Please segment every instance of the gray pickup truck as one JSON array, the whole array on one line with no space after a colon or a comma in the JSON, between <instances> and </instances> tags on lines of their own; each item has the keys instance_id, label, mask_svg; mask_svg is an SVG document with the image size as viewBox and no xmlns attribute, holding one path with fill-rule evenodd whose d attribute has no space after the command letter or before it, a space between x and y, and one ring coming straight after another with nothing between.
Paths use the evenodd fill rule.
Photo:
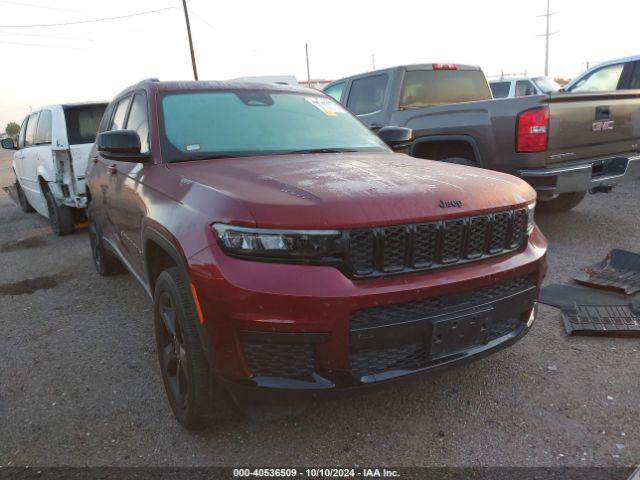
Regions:
<instances>
[{"instance_id":1,"label":"gray pickup truck","mask_svg":"<svg viewBox=\"0 0 640 480\"><path fill-rule=\"evenodd\" d=\"M493 99L488 83L480 68L466 65L446 64L421 64L384 69L337 80L323 88L326 93L342 103L371 128L383 134L388 127L405 127L407 141L398 141L398 148L416 157L469 165L510 173L528 181L538 191L538 207L544 211L560 212L575 207L587 193L606 192L621 181L640 178L640 89L601 93L563 93L500 99Z\"/></svg>"}]
</instances>

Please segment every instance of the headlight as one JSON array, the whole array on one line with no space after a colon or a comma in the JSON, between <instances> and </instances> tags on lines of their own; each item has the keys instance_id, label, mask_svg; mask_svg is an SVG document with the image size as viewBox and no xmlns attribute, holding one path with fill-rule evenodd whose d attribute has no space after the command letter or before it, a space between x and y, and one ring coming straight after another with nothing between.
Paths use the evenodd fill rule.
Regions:
<instances>
[{"instance_id":1,"label":"headlight","mask_svg":"<svg viewBox=\"0 0 640 480\"><path fill-rule=\"evenodd\" d=\"M226 224L216 223L212 227L220 245L226 252L237 255L259 257L290 258L294 259L317 258L330 255L334 248L334 242L342 236L338 230L280 230L240 227Z\"/></svg>"},{"instance_id":2,"label":"headlight","mask_svg":"<svg viewBox=\"0 0 640 480\"><path fill-rule=\"evenodd\" d=\"M534 219L534 214L536 205L535 201L527 205L527 234L530 234L533 230L535 224Z\"/></svg>"}]
</instances>

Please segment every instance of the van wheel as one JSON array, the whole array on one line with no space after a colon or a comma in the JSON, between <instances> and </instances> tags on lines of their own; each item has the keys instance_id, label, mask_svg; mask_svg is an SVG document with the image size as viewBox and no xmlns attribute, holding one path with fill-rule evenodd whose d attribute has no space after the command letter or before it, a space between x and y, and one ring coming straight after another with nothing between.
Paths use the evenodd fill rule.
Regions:
<instances>
[{"instance_id":1,"label":"van wheel","mask_svg":"<svg viewBox=\"0 0 640 480\"><path fill-rule=\"evenodd\" d=\"M442 162L455 164L460 165L470 166L474 167L478 167L477 163L475 161L464 158L458 157L453 157L451 158L447 158L440 160Z\"/></svg>"},{"instance_id":2,"label":"van wheel","mask_svg":"<svg viewBox=\"0 0 640 480\"><path fill-rule=\"evenodd\" d=\"M581 192L575 192L559 194L557 197L551 200L538 200L537 205L537 209L542 212L557 213L567 211L577 206L584 198L587 192L583 191Z\"/></svg>"},{"instance_id":3,"label":"van wheel","mask_svg":"<svg viewBox=\"0 0 640 480\"><path fill-rule=\"evenodd\" d=\"M95 268L99 275L107 277L122 273L125 271L122 263L107 250L104 245L100 228L96 221L92 211L92 204L88 204L87 213L89 224L89 235L93 262Z\"/></svg>"},{"instance_id":4,"label":"van wheel","mask_svg":"<svg viewBox=\"0 0 640 480\"><path fill-rule=\"evenodd\" d=\"M18 197L20 207L23 212L28 213L34 212L33 208L28 201L24 192L18 181L16 179L15 186Z\"/></svg>"},{"instance_id":5,"label":"van wheel","mask_svg":"<svg viewBox=\"0 0 640 480\"><path fill-rule=\"evenodd\" d=\"M197 329L197 319L188 289L177 267L172 267L165 270L159 275L154 292L154 322L159 363L166 392L173 413L182 426L190 430L200 429L230 419L235 410L233 403L228 393L215 379L210 369L206 353L201 343Z\"/></svg>"},{"instance_id":6,"label":"van wheel","mask_svg":"<svg viewBox=\"0 0 640 480\"><path fill-rule=\"evenodd\" d=\"M46 191L45 195L51 226L54 233L59 236L67 235L73 233L74 229L73 213L72 209L64 205L58 205L50 191Z\"/></svg>"}]
</instances>

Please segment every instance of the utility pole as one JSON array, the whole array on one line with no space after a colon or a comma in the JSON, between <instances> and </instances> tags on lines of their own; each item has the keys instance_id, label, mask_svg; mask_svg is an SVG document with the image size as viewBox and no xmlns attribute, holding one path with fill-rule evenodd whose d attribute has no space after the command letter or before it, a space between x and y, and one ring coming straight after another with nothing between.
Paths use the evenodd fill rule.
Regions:
<instances>
[{"instance_id":1,"label":"utility pole","mask_svg":"<svg viewBox=\"0 0 640 480\"><path fill-rule=\"evenodd\" d=\"M309 56L308 43L305 43L306 58L306 62L307 74L308 83L307 87L310 88L311 88L310 72L309 61Z\"/></svg>"},{"instance_id":2,"label":"utility pole","mask_svg":"<svg viewBox=\"0 0 640 480\"><path fill-rule=\"evenodd\" d=\"M193 70L194 78L196 80L198 80L198 76L195 57L192 38L189 18L186 0L182 0L184 11L189 43L191 58Z\"/></svg>"},{"instance_id":3,"label":"utility pole","mask_svg":"<svg viewBox=\"0 0 640 480\"><path fill-rule=\"evenodd\" d=\"M372 66L372 70L376 71L375 62L375 56L373 53L371 56Z\"/></svg>"},{"instance_id":4,"label":"utility pole","mask_svg":"<svg viewBox=\"0 0 640 480\"><path fill-rule=\"evenodd\" d=\"M557 12L551 13L550 10L550 0L547 0L546 14L540 15L546 18L546 30L545 34L539 36L545 36L545 62L544 75L548 77L549 63L549 42L550 36L558 32L550 32L550 16L554 15Z\"/></svg>"}]
</instances>

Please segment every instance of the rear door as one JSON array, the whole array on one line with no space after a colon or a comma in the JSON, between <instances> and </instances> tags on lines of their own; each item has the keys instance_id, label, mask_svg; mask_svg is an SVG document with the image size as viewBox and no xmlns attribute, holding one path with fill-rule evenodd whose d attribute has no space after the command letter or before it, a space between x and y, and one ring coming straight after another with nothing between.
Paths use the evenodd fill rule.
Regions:
<instances>
[{"instance_id":1,"label":"rear door","mask_svg":"<svg viewBox=\"0 0 640 480\"><path fill-rule=\"evenodd\" d=\"M89 105L73 106L64 108L65 121L69 146L77 188L77 193L81 195L85 193L85 185L84 178L89 155L94 142L103 115L107 105L105 104L93 104Z\"/></svg>"},{"instance_id":2,"label":"rear door","mask_svg":"<svg viewBox=\"0 0 640 480\"><path fill-rule=\"evenodd\" d=\"M636 151L640 134L640 93L629 91L618 91L609 93L559 94L550 96L549 103L550 113L548 155L548 163L564 162Z\"/></svg>"},{"instance_id":3,"label":"rear door","mask_svg":"<svg viewBox=\"0 0 640 480\"><path fill-rule=\"evenodd\" d=\"M382 128L384 120L384 110L385 100L388 90L389 76L386 72L374 75L362 77L352 80L346 103L347 108L356 115L367 125L374 130Z\"/></svg>"}]
</instances>

